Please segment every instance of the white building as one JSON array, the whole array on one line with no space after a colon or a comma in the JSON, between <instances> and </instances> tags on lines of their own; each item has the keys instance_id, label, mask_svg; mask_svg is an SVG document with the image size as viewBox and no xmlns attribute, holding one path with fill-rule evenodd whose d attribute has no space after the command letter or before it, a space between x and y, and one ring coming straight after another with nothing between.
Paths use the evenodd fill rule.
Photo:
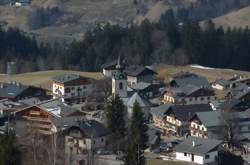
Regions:
<instances>
[{"instance_id":1,"label":"white building","mask_svg":"<svg viewBox=\"0 0 250 165\"><path fill-rule=\"evenodd\" d=\"M209 164L211 163L216 164L216 163L218 160L218 148L222 142L223 141L211 139L207 139L195 138L191 137L187 139L182 143L176 146L176 158L177 160L191 162L199 164Z\"/></svg>"},{"instance_id":2,"label":"white building","mask_svg":"<svg viewBox=\"0 0 250 165\"><path fill-rule=\"evenodd\" d=\"M70 74L66 74L61 76L55 77L53 79L52 89L53 93L53 98L63 97L63 101L67 101L82 102L85 100L87 96L93 92L95 88L94 80L89 78L83 77L78 75Z\"/></svg>"}]
</instances>

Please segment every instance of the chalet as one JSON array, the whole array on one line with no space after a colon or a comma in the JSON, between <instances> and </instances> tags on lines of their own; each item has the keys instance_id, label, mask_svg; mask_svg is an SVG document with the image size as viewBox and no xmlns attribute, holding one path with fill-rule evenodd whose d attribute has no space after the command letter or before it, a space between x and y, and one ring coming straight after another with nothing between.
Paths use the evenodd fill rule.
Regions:
<instances>
[{"instance_id":1,"label":"chalet","mask_svg":"<svg viewBox=\"0 0 250 165\"><path fill-rule=\"evenodd\" d=\"M228 129L228 125L233 125L235 126L234 131L237 131L234 138L236 138L239 140L249 140L250 138L250 128L249 126L250 122L250 118L248 113L244 112L228 112L212 111L210 112L196 112L194 116L190 119L191 124L190 125L191 136L195 137L206 138L218 139L222 139L228 134L227 129Z\"/></svg>"},{"instance_id":2,"label":"chalet","mask_svg":"<svg viewBox=\"0 0 250 165\"><path fill-rule=\"evenodd\" d=\"M136 66L132 66L128 67L125 71L127 75L128 83L130 85L136 84L140 82L143 82L152 83L155 78L155 76L157 73L155 71L148 67Z\"/></svg>"},{"instance_id":3,"label":"chalet","mask_svg":"<svg viewBox=\"0 0 250 165\"><path fill-rule=\"evenodd\" d=\"M88 121L83 121L79 122L75 125L70 127L65 130L66 134L65 139L65 165L70 165L75 164L73 165L82 164L84 165L90 162L90 154L94 154L93 153L96 149L105 147L107 143L108 139L108 135L110 134L110 131L101 124L96 121L92 120Z\"/></svg>"},{"instance_id":4,"label":"chalet","mask_svg":"<svg viewBox=\"0 0 250 165\"><path fill-rule=\"evenodd\" d=\"M213 90L213 89L209 83L204 77L198 76L198 75L186 72L186 73L181 72L177 74L172 77L168 87L164 93L164 97L163 102L166 103L183 104L181 105L190 104L207 104L211 102L212 101L216 100L215 94Z\"/></svg>"},{"instance_id":5,"label":"chalet","mask_svg":"<svg viewBox=\"0 0 250 165\"><path fill-rule=\"evenodd\" d=\"M80 111L68 106L61 103L59 99L55 99L53 100L45 101L41 103L34 105L18 110L13 114L14 118L12 123L14 128L22 129L24 132L33 130L32 131L40 133L45 135L49 135L62 131L65 127L71 125L68 123L76 122L76 121L84 119L84 113Z\"/></svg>"},{"instance_id":6,"label":"chalet","mask_svg":"<svg viewBox=\"0 0 250 165\"><path fill-rule=\"evenodd\" d=\"M80 102L84 102L87 96L93 92L95 88L95 84L93 79L88 78L77 75L71 74L66 74L61 76L55 77L53 79L52 89L53 93L53 98L54 98L62 97L62 100L66 102L75 102L79 103Z\"/></svg>"},{"instance_id":7,"label":"chalet","mask_svg":"<svg viewBox=\"0 0 250 165\"><path fill-rule=\"evenodd\" d=\"M178 105L164 104L157 107L153 107L150 112L152 116L152 119L153 123L156 127L161 129L164 134L168 133L177 135L181 136L188 132L189 126L190 124L189 119L197 112L203 112L212 111L212 109L210 105L206 104L202 104L198 105L199 104L191 105Z\"/></svg>"},{"instance_id":8,"label":"chalet","mask_svg":"<svg viewBox=\"0 0 250 165\"><path fill-rule=\"evenodd\" d=\"M175 147L176 153L176 158L177 160L191 162L197 164L218 164L218 156L219 148L222 143L222 141L213 139L204 139L198 138L190 137L183 142Z\"/></svg>"},{"instance_id":9,"label":"chalet","mask_svg":"<svg viewBox=\"0 0 250 165\"><path fill-rule=\"evenodd\" d=\"M172 103L181 105L198 104L207 104L217 99L216 98L214 91L210 88L207 88L190 85L185 85L187 86L176 88L171 88L166 89L163 95L164 97L163 102L166 103Z\"/></svg>"},{"instance_id":10,"label":"chalet","mask_svg":"<svg viewBox=\"0 0 250 165\"><path fill-rule=\"evenodd\" d=\"M188 85L190 85L198 87L211 88L211 86L205 77L200 76L193 73L185 72L180 72L174 75L170 78L170 84L169 82L170 87L174 87L177 88L182 87Z\"/></svg>"},{"instance_id":11,"label":"chalet","mask_svg":"<svg viewBox=\"0 0 250 165\"><path fill-rule=\"evenodd\" d=\"M13 101L17 101L23 99L33 97L41 98L42 99L46 98L46 90L42 89L37 87L24 85L20 83L16 82L6 83L1 82L0 85L0 100L4 99L8 99Z\"/></svg>"}]
</instances>

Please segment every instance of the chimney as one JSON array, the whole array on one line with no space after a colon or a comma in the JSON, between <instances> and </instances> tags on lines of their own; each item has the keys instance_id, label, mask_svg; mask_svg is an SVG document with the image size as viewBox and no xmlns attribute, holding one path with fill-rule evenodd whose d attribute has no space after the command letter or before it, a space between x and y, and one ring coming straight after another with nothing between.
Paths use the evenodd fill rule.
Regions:
<instances>
[{"instance_id":1,"label":"chimney","mask_svg":"<svg viewBox=\"0 0 250 165\"><path fill-rule=\"evenodd\" d=\"M192 147L195 147L195 141L193 139L192 143Z\"/></svg>"}]
</instances>

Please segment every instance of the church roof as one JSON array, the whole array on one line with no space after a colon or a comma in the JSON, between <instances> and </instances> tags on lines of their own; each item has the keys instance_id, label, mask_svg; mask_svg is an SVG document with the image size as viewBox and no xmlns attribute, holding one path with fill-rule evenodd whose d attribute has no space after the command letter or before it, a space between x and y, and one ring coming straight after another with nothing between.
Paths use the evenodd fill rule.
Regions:
<instances>
[{"instance_id":1,"label":"church roof","mask_svg":"<svg viewBox=\"0 0 250 165\"><path fill-rule=\"evenodd\" d=\"M135 92L128 101L127 104L128 107L133 107L134 103L137 101L140 107L150 107L151 105L150 101L149 101L141 96L136 92Z\"/></svg>"}]
</instances>

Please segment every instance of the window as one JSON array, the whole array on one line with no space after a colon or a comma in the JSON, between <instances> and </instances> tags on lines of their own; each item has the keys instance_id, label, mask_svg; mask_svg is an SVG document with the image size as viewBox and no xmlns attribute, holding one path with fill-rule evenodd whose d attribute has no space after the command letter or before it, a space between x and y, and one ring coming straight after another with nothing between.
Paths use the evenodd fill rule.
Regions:
<instances>
[{"instance_id":1,"label":"window","mask_svg":"<svg viewBox=\"0 0 250 165\"><path fill-rule=\"evenodd\" d=\"M101 138L101 142L104 142L104 140L105 139Z\"/></svg>"},{"instance_id":2,"label":"window","mask_svg":"<svg viewBox=\"0 0 250 165\"><path fill-rule=\"evenodd\" d=\"M65 93L70 93L70 88L65 88Z\"/></svg>"},{"instance_id":3,"label":"window","mask_svg":"<svg viewBox=\"0 0 250 165\"><path fill-rule=\"evenodd\" d=\"M119 84L119 90L122 90L123 88L123 83L121 81Z\"/></svg>"},{"instance_id":4,"label":"window","mask_svg":"<svg viewBox=\"0 0 250 165\"><path fill-rule=\"evenodd\" d=\"M74 87L71 87L72 90L74 90Z\"/></svg>"},{"instance_id":5,"label":"window","mask_svg":"<svg viewBox=\"0 0 250 165\"><path fill-rule=\"evenodd\" d=\"M189 100L191 103L192 99L192 98L190 98Z\"/></svg>"},{"instance_id":6,"label":"window","mask_svg":"<svg viewBox=\"0 0 250 165\"><path fill-rule=\"evenodd\" d=\"M205 155L205 159L209 159L210 156L209 155Z\"/></svg>"},{"instance_id":7,"label":"window","mask_svg":"<svg viewBox=\"0 0 250 165\"><path fill-rule=\"evenodd\" d=\"M184 153L184 156L187 156L187 153Z\"/></svg>"},{"instance_id":8,"label":"window","mask_svg":"<svg viewBox=\"0 0 250 165\"><path fill-rule=\"evenodd\" d=\"M203 101L204 99L205 98L201 97L200 100Z\"/></svg>"},{"instance_id":9,"label":"window","mask_svg":"<svg viewBox=\"0 0 250 165\"><path fill-rule=\"evenodd\" d=\"M210 100L210 97L207 97L207 100Z\"/></svg>"}]
</instances>

